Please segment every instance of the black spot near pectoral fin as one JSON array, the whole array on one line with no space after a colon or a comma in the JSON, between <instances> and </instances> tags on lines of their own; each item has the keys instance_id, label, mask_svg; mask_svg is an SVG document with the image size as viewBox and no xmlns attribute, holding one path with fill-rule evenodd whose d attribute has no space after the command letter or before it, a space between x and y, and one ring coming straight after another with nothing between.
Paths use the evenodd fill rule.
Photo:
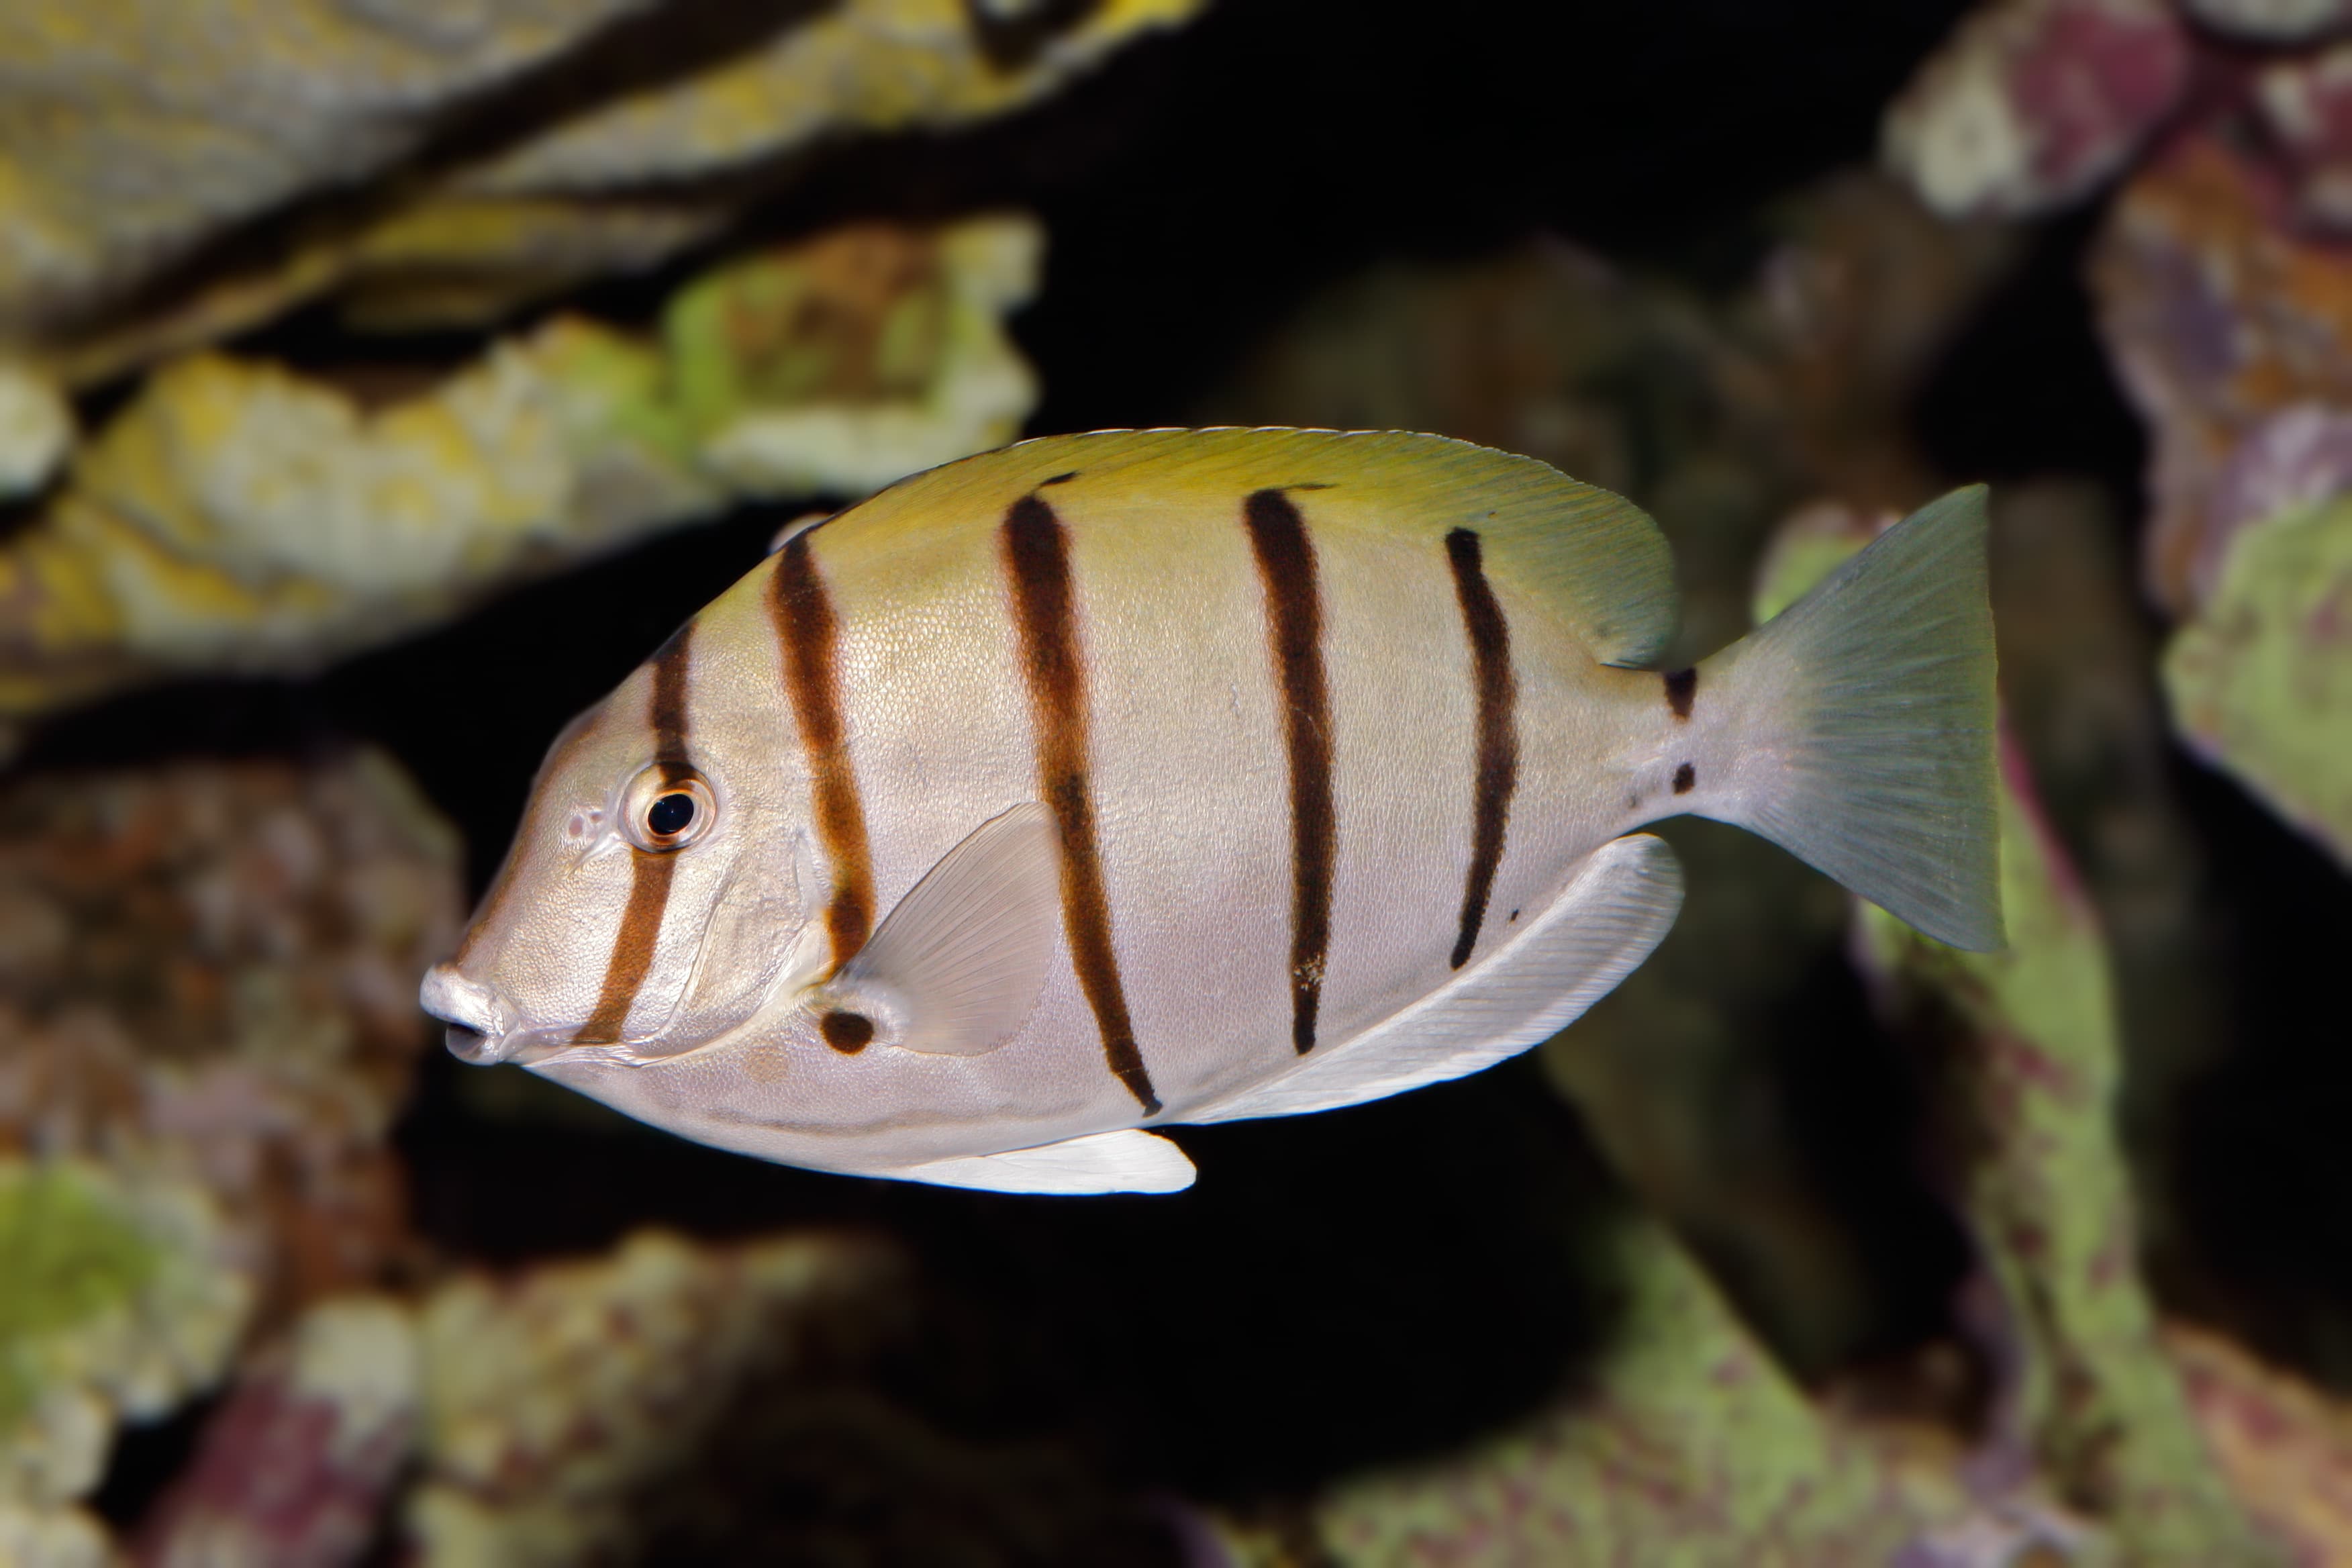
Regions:
<instances>
[{"instance_id":1,"label":"black spot near pectoral fin","mask_svg":"<svg viewBox=\"0 0 2352 1568\"><path fill-rule=\"evenodd\" d=\"M871 1042L876 1032L873 1021L864 1014L835 1008L822 1015L819 1021L821 1034L828 1046L844 1054L856 1054Z\"/></svg>"},{"instance_id":2,"label":"black spot near pectoral fin","mask_svg":"<svg viewBox=\"0 0 2352 1568\"><path fill-rule=\"evenodd\" d=\"M1689 793L1696 785L1695 765L1689 762L1685 762L1677 767L1672 780L1672 790L1677 795Z\"/></svg>"}]
</instances>

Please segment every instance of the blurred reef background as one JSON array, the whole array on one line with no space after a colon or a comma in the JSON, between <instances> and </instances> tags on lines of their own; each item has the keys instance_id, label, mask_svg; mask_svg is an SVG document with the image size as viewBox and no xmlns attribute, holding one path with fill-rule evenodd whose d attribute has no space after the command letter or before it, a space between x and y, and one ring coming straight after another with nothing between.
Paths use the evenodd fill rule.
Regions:
<instances>
[{"instance_id":1,"label":"blurred reef background","mask_svg":"<svg viewBox=\"0 0 2352 1568\"><path fill-rule=\"evenodd\" d=\"M0 0L0 1568L762 1563L1332 1568L1336 1564L2352 1564L2352 1031L2335 984L2352 954L2352 0L1657 0L1648 6L1240 0ZM548 741L800 517L1020 434L1211 421L1424 428L1532 454L1640 500L1672 537L1688 602L1680 653L1719 647L1948 484L1993 482L2010 951L1969 956L1920 940L1759 840L1697 821L1665 827L1692 873L1681 923L1647 967L1558 1040L1478 1078L1338 1114L1181 1131L1202 1177L1178 1198L1025 1199L811 1175L680 1143L510 1069L457 1068L414 1001L503 851Z\"/></svg>"}]
</instances>

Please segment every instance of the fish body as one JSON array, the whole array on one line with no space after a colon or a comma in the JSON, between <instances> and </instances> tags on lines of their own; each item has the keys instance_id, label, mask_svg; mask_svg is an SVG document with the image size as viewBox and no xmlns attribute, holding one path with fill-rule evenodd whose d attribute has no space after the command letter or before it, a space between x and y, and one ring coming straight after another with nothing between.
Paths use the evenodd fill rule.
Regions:
<instances>
[{"instance_id":1,"label":"fish body","mask_svg":"<svg viewBox=\"0 0 2352 1568\"><path fill-rule=\"evenodd\" d=\"M554 743L508 860L456 958L427 975L423 998L469 1060L510 1060L688 1138L806 1167L1012 1190L1171 1190L1192 1167L1150 1127L1341 1106L1475 1070L1553 1034L1640 963L1673 921L1680 873L1643 823L1690 811L1756 826L1939 937L1979 947L2000 941L1992 883L1991 650L1984 590L1981 491L1960 492L1897 529L1770 626L1688 671L1651 671L1677 613L1664 540L1631 503L1529 460L1423 435L1225 430L1119 432L1037 440L919 475L787 541Z\"/></svg>"}]
</instances>

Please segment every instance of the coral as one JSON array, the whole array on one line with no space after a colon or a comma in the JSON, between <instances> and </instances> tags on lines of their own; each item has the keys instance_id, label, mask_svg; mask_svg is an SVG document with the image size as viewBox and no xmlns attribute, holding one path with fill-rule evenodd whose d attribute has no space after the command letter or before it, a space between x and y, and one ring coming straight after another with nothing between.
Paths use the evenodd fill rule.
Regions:
<instances>
[{"instance_id":1,"label":"coral","mask_svg":"<svg viewBox=\"0 0 2352 1568\"><path fill-rule=\"evenodd\" d=\"M2293 1551L2294 1563L2311 1568L2352 1561L2352 1411L2341 1399L2324 1396L2285 1372L2264 1364L2232 1342L2203 1331L2175 1323L2165 1330L2166 1350L2180 1372L2206 1440L2252 1517Z\"/></svg>"},{"instance_id":2,"label":"coral","mask_svg":"<svg viewBox=\"0 0 2352 1568\"><path fill-rule=\"evenodd\" d=\"M2244 509L2230 492L2238 451L2266 422L2305 404L2352 408L2352 289L2347 289L2343 231L2352 225L2352 45L2314 43L2352 16L2336 0L2198 0L2185 7L2202 23L2273 51L2250 56L2184 28L2165 0L2002 0L1970 16L1887 113L1885 157L1938 210L2022 216L2070 205L2118 172L2131 174L2105 224L2091 264L2102 332L2121 381L2154 435L2146 577L2159 604L2177 616L2194 610ZM2071 147L2069 177L2050 178L2027 153L2043 147Z\"/></svg>"},{"instance_id":3,"label":"coral","mask_svg":"<svg viewBox=\"0 0 2352 1568\"><path fill-rule=\"evenodd\" d=\"M360 1561L379 1532L396 1479L411 1455L420 1384L415 1331L410 1310L386 1298L358 1296L330 1299L306 1311L288 1337L247 1358L233 1389L209 1419L196 1459L142 1525L136 1557L147 1568L204 1568L209 1564L267 1563L280 1568L331 1568Z\"/></svg>"},{"instance_id":4,"label":"coral","mask_svg":"<svg viewBox=\"0 0 2352 1568\"><path fill-rule=\"evenodd\" d=\"M424 1481L407 1503L407 1527L424 1563L435 1568L522 1568L625 1556L642 1510L641 1494L703 1441L738 1388L790 1371L823 1326L854 1320L863 1335L887 1331L902 1270L894 1255L869 1243L803 1236L731 1247L697 1247L666 1234L642 1233L604 1259L543 1267L509 1281L468 1277L442 1287L423 1308L417 1330L424 1380Z\"/></svg>"},{"instance_id":5,"label":"coral","mask_svg":"<svg viewBox=\"0 0 2352 1568\"><path fill-rule=\"evenodd\" d=\"M1038 240L1028 221L991 217L936 231L857 226L728 264L678 291L651 342L569 316L505 343L426 395L369 410L341 391L270 365L206 353L166 366L79 457L69 483L34 521L0 542L0 600L15 611L0 639L0 718L21 717L165 671L297 670L430 622L516 580L718 508L732 496L817 491L860 494L908 472L1010 439L1034 399L1034 384L1000 321L1033 288Z\"/></svg>"},{"instance_id":6,"label":"coral","mask_svg":"<svg viewBox=\"0 0 2352 1568\"><path fill-rule=\"evenodd\" d=\"M0 1498L0 1561L16 1568L110 1568L117 1560L101 1525L80 1510L29 1508Z\"/></svg>"},{"instance_id":7,"label":"coral","mask_svg":"<svg viewBox=\"0 0 2352 1568\"><path fill-rule=\"evenodd\" d=\"M1020 18L992 17L985 8L948 0L859 0L812 13L664 89L602 101L457 176L460 191L572 193L707 177L850 130L940 129L997 113L1043 95L1136 34L1180 24L1198 9L1198 0L1118 0L1080 9L1039 7Z\"/></svg>"},{"instance_id":8,"label":"coral","mask_svg":"<svg viewBox=\"0 0 2352 1568\"><path fill-rule=\"evenodd\" d=\"M2240 450L2275 418L2305 405L2352 410L2352 280L2338 243L2293 231L2279 220L2281 192L2264 171L2214 140L2188 138L2133 180L2107 219L2091 266L2102 333L2125 386L2153 432L2152 484L2155 505L2146 547L2147 583L2161 603L2177 614L2194 610L2234 527L2244 521L2243 478L2230 475Z\"/></svg>"},{"instance_id":9,"label":"coral","mask_svg":"<svg viewBox=\"0 0 2352 1568\"><path fill-rule=\"evenodd\" d=\"M73 441L73 416L58 389L45 376L25 365L0 362L0 502L36 492L50 480Z\"/></svg>"},{"instance_id":10,"label":"coral","mask_svg":"<svg viewBox=\"0 0 2352 1568\"><path fill-rule=\"evenodd\" d=\"M252 1306L252 1289L221 1215L203 1192L167 1180L121 1176L87 1163L0 1158L0 1545L14 1538L30 1561L86 1562L98 1528L71 1507L97 1484L116 1421L157 1416L220 1377Z\"/></svg>"},{"instance_id":11,"label":"coral","mask_svg":"<svg viewBox=\"0 0 2352 1568\"><path fill-rule=\"evenodd\" d=\"M2189 81L2190 47L2186 28L2168 0L1997 0L1971 14L1887 110L1884 132L1885 160L1909 181L1933 209L1949 216L2019 216L2069 204L2122 170L2182 99Z\"/></svg>"},{"instance_id":12,"label":"coral","mask_svg":"<svg viewBox=\"0 0 2352 1568\"><path fill-rule=\"evenodd\" d=\"M1005 18L954 0L867 0L815 7L767 2L719 8L687 0L544 0L494 10L443 2L394 12L348 0L300 0L292 8L215 0L156 11L123 0L24 6L0 31L19 89L0 124L1 338L81 384L254 325L317 295L349 286L358 315L382 324L480 322L539 293L614 270L641 268L711 232L793 172L787 157L846 133L953 126L1034 101L1138 34L1185 21L1198 0L1128 0Z\"/></svg>"},{"instance_id":13,"label":"coral","mask_svg":"<svg viewBox=\"0 0 2352 1568\"><path fill-rule=\"evenodd\" d=\"M536 1266L503 1278L460 1274L412 1300L371 1294L331 1296L310 1306L246 1359L235 1384L206 1419L194 1460L138 1525L133 1557L155 1568L252 1562L320 1568L368 1559L394 1530L424 1568L632 1561L646 1530L679 1526L673 1501L685 1491L720 1506L761 1507L683 1475L753 1395L763 1419L873 1442L884 1434L844 1415L802 1384L843 1361L856 1365L904 1331L907 1272L896 1251L872 1240L810 1234L719 1246L645 1231L599 1258ZM82 1292L52 1317L89 1317L83 1297L124 1292L155 1268L142 1250L108 1273L110 1232L80 1226L79 1253L49 1268ZM0 1549L16 1529L68 1563L68 1549L105 1539L86 1518L54 1506L37 1514L0 1486ZM0 1349L19 1343L11 1296L0 1290ZM9 1261L16 1232L0 1184L0 1262ZM897 1440L922 1452L941 1441L899 1418ZM71 1480L82 1489L95 1474L95 1454L82 1454ZM153 1349L133 1337L121 1349L152 1358ZM85 1428L102 1436L102 1411ZM55 1505L56 1487L32 1500Z\"/></svg>"},{"instance_id":14,"label":"coral","mask_svg":"<svg viewBox=\"0 0 2352 1568\"><path fill-rule=\"evenodd\" d=\"M2242 780L2276 811L2352 867L2352 734L2343 718L2352 708L2352 496L2339 492L2322 503L2292 507L2232 532L2217 584L2195 618L2179 631L2164 657L2163 674L2179 731L2200 752Z\"/></svg>"},{"instance_id":15,"label":"coral","mask_svg":"<svg viewBox=\"0 0 2352 1568\"><path fill-rule=\"evenodd\" d=\"M2327 527L2275 521L2345 492L2352 469L2352 44L2329 39L2352 19L2342 0L2180 0L2205 32L2184 31L2158 0L2134 5L2148 38L2058 19L2121 14L2102 0L2003 0L1966 20L1886 118L1885 153L1933 205L2014 216L2046 212L2077 200L2109 174L2142 158L2103 222L2089 264L2101 334L2118 378L2152 435L2142 576L2157 604L2184 625L2166 664L2176 720L2190 743L2242 778L2283 815L2346 857L2352 780L2331 739L2352 681L2352 656L2338 635ZM2045 179L2020 149L2079 142L2087 111L2122 105L2082 178ZM2101 95L2097 81L2136 83L2131 93ZM2170 37L2159 73L2153 38Z\"/></svg>"},{"instance_id":16,"label":"coral","mask_svg":"<svg viewBox=\"0 0 2352 1568\"><path fill-rule=\"evenodd\" d=\"M2217 30L2251 40L2271 43L2294 43L2315 37L2352 22L2352 5L2344 0L2182 0L2183 8L2198 20Z\"/></svg>"},{"instance_id":17,"label":"coral","mask_svg":"<svg viewBox=\"0 0 2352 1568\"><path fill-rule=\"evenodd\" d=\"M2315 403L2293 405L2253 426L2214 477L2198 551L2187 564L2189 603L2200 605L2211 601L2239 531L2288 511L2323 503L2352 489L2352 414Z\"/></svg>"},{"instance_id":18,"label":"coral","mask_svg":"<svg viewBox=\"0 0 2352 1568\"><path fill-rule=\"evenodd\" d=\"M2334 718L2352 698L2352 656L2346 633L2348 516L2335 501L2352 483L2352 300L2339 243L2294 233L2277 219L2277 194L2241 154L2205 141L2191 141L2135 181L2111 217L2095 267L2105 334L2127 386L2155 430L2156 511L2147 547L2151 586L2185 621L2166 655L2164 675L2177 726L2194 747L2242 779L2286 818L2352 861L2352 776Z\"/></svg>"},{"instance_id":19,"label":"coral","mask_svg":"<svg viewBox=\"0 0 2352 1568\"><path fill-rule=\"evenodd\" d=\"M219 3L156 8L128 0L15 7L0 40L20 83L0 124L0 186L11 240L0 261L0 317L25 326L37 316L70 310L179 256L216 228L281 205L310 187L363 176L413 150L434 125L436 110L542 62L643 0L535 0L494 13L446 2L401 10L329 0L302 0L295 5Z\"/></svg>"},{"instance_id":20,"label":"coral","mask_svg":"<svg viewBox=\"0 0 2352 1568\"><path fill-rule=\"evenodd\" d=\"M1036 233L1015 219L970 222L940 232L856 226L800 246L740 253L679 294L657 343L565 316L499 343L432 391L380 406L357 389L213 353L210 345L328 296L359 331L480 330L547 296L616 272L639 273L713 237L804 171L815 148L847 133L949 128L1035 100L1137 35L1187 20L1199 0L1133 0L1004 13L950 0L710 5L699 0L541 0L493 11L444 1L392 14L355 0L77 6L40 2L0 21L12 84L0 124L0 500L37 494L69 462L69 478L31 522L0 537L0 727L155 676L187 671L298 671L453 613L502 585L754 494L854 495L1012 437L1036 397L999 320L1033 288ZM78 456L60 392L162 367ZM697 395L673 403L670 377L691 380Z\"/></svg>"},{"instance_id":21,"label":"coral","mask_svg":"<svg viewBox=\"0 0 2352 1568\"><path fill-rule=\"evenodd\" d=\"M2185 128L2191 136L2216 136L2239 147L2281 191L2280 209L2332 227L2352 221L2352 52L2326 39L2352 17L2343 0L1993 0L1968 16L1885 111L1881 158L1940 213L2009 217L2037 216L2079 202Z\"/></svg>"},{"instance_id":22,"label":"coral","mask_svg":"<svg viewBox=\"0 0 2352 1568\"><path fill-rule=\"evenodd\" d=\"M2298 214L2321 227L2339 232L2352 227L2352 49L2340 45L2307 56L2273 61L2262 69L2255 80L2252 105L2294 186Z\"/></svg>"},{"instance_id":23,"label":"coral","mask_svg":"<svg viewBox=\"0 0 2352 1568\"><path fill-rule=\"evenodd\" d=\"M1883 911L1863 905L1859 954L1893 1007L1937 1043L1956 1194L2000 1303L1986 1330L2003 1373L1996 1436L2038 1465L2063 1500L2109 1528L2132 1561L2264 1562L2264 1550L2207 1450L2180 1384L2161 1353L2154 1308L2140 1281L2129 1179L2112 1123L2121 1063L2105 941L2088 895L2048 828L2018 747L2001 740L2000 883L2009 945L1996 953L1964 953L1918 935ZM1757 598L1759 618L1791 602L1840 556L1833 537L1820 531L1768 559ZM1847 553L1868 541L1866 524L1845 534Z\"/></svg>"},{"instance_id":24,"label":"coral","mask_svg":"<svg viewBox=\"0 0 2352 1568\"><path fill-rule=\"evenodd\" d=\"M1703 1274L1654 1221L1626 1216L1594 1262L1620 1296L1621 1327L1576 1390L1516 1429L1441 1459L1349 1479L1314 1502L1307 1529L1315 1546L1337 1562L1450 1565L1640 1561L1676 1564L1721 1563L1734 1542L1741 1562L1781 1563L1900 1563L1924 1568L1968 1568L2029 1560L2036 1549L2063 1563L2103 1562L2095 1531L2025 1489L1989 1501L1967 1494L1950 1443L1835 1417L1800 1391L1748 1333ZM1260 1529L1222 1521L1232 1553L1244 1563L1316 1561Z\"/></svg>"},{"instance_id":25,"label":"coral","mask_svg":"<svg viewBox=\"0 0 2352 1568\"><path fill-rule=\"evenodd\" d=\"M415 975L453 942L460 909L456 845L389 762L363 753L310 764L184 763L144 773L20 773L0 788L0 1154L84 1158L211 1194L237 1263L277 1308L377 1279L407 1246L400 1177L383 1139L427 1033L414 1005Z\"/></svg>"},{"instance_id":26,"label":"coral","mask_svg":"<svg viewBox=\"0 0 2352 1568\"><path fill-rule=\"evenodd\" d=\"M2221 935L2205 892L2211 876L2205 847L2177 796L2177 756L2155 668L2159 647L2134 588L2127 544L2105 488L2089 480L2040 479L1996 486L1992 497L1992 595L2000 641L2000 684L2010 733L2030 766L2038 797L2097 908L2114 975L2117 1024L2126 1059L2119 1107L2120 1127L2149 1204L2142 1228L2159 1252L2173 1241L2172 1217L2160 1197L2176 1190L2173 1152L2179 1092L2191 1073L2210 1067L2227 1036L2225 1004L2209 959Z\"/></svg>"}]
</instances>

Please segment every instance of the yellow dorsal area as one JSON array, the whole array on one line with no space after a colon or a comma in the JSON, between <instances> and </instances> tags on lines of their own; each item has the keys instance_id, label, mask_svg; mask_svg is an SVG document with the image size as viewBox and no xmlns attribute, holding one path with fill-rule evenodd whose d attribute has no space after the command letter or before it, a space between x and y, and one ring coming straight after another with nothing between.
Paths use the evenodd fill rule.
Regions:
<instances>
[{"instance_id":1,"label":"yellow dorsal area","mask_svg":"<svg viewBox=\"0 0 2352 1568\"><path fill-rule=\"evenodd\" d=\"M1246 495L1271 488L1289 492L1317 531L1350 530L1438 542L1456 527L1477 532L1486 573L1556 608L1569 629L1601 664L1639 667L1655 658L1675 631L1678 614L1669 548L1654 521L1631 501L1536 461L1445 437L1411 433L1225 428L1106 432L1040 438L913 475L835 520L826 531L840 542L893 554L944 530L996 522L1014 501L1032 491L1076 513L1159 511L1188 519L1237 514Z\"/></svg>"}]
</instances>

